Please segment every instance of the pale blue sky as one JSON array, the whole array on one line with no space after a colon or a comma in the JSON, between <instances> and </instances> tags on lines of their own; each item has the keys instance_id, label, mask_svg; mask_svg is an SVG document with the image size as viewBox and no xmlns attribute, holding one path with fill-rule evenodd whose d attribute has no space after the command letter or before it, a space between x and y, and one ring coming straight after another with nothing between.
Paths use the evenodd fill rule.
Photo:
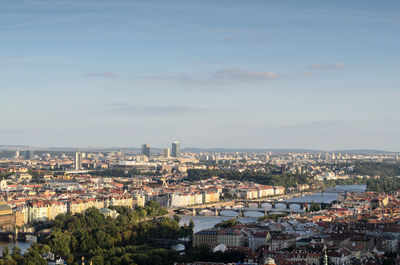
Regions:
<instances>
[{"instance_id":1,"label":"pale blue sky","mask_svg":"<svg viewBox=\"0 0 400 265\"><path fill-rule=\"evenodd\" d=\"M292 148L310 148L327 150L372 148L400 151L400 87L399 67L400 55L400 1L342 0L344 1L173 1L78 1L72 0L24 1L2 0L0 6L0 144L19 144L37 146L128 146L133 147L145 143L160 147L169 146L172 141L179 140L183 147Z\"/></svg>"}]
</instances>

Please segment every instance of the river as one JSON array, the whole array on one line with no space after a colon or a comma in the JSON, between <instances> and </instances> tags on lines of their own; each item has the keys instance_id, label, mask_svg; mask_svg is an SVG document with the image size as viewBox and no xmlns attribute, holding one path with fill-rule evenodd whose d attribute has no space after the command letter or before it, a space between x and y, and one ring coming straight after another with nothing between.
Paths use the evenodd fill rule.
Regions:
<instances>
[{"instance_id":1,"label":"river","mask_svg":"<svg viewBox=\"0 0 400 265\"><path fill-rule=\"evenodd\" d=\"M0 256L2 256L2 253L5 247L8 247L10 252L11 253L14 246L16 246L20 248L21 249L21 253L25 253L32 244L33 243L26 242L22 242L4 241L0 241Z\"/></svg>"},{"instance_id":2,"label":"river","mask_svg":"<svg viewBox=\"0 0 400 265\"><path fill-rule=\"evenodd\" d=\"M324 203L329 203L337 199L339 193L346 192L365 192L366 188L366 185L348 185L346 186L338 186L327 189L323 192L314 193L309 195L295 197L289 200L293 202L308 202L313 201L317 203L326 202ZM181 218L180 225L189 224L190 220L193 220L194 224L194 232L214 227L214 225L222 221L227 220L233 217L237 217L238 213L233 211L225 210L226 211L221 211L220 216L196 216L182 215ZM13 247L16 246L20 247L22 253L26 252L31 243L25 242L0 242L0 255L5 247L7 246L11 252ZM259 217L263 216L263 214L259 212L250 212L244 212L245 217L237 218L242 223L247 223L255 221ZM285 209L286 205L277 203L275 207ZM294 204L289 206L292 209L298 210L300 206ZM264 204L261 206L267 209L271 208L271 204ZM179 250L184 246L178 245L173 247L174 249Z\"/></svg>"},{"instance_id":3,"label":"river","mask_svg":"<svg viewBox=\"0 0 400 265\"><path fill-rule=\"evenodd\" d=\"M288 201L295 202L305 202L326 203L330 203L338 199L338 193L349 192L365 192L366 188L366 185L349 185L345 186L337 186L332 188L328 188L323 192L314 193L309 195L294 197ZM206 229L214 227L214 225L221 222L238 216L238 213L234 211L225 210L220 212L220 216L212 216L211 211L209 216L196 216L184 215L180 216L181 218L180 225L189 224L190 220L193 220L194 224L194 232L197 232ZM260 212L254 212L250 211L244 213L245 217L239 218L237 219L242 223L248 223L253 222L264 215ZM184 249L184 246L180 244L172 245L172 249L179 251ZM278 209L285 209L286 205L277 203L275 207ZM300 205L292 204L289 208L296 210L300 209ZM273 206L267 203L262 205L263 208L269 209ZM251 207L257 207L256 205L250 206ZM274 212L277 213L284 213L282 212Z\"/></svg>"},{"instance_id":4,"label":"river","mask_svg":"<svg viewBox=\"0 0 400 265\"><path fill-rule=\"evenodd\" d=\"M309 195L295 197L289 200L293 202L307 202L326 203L330 203L337 199L339 193L346 192L365 192L366 188L366 185L348 185L346 186L338 186L331 188L327 189L323 192L314 193ZM194 232L196 232L205 229L212 228L216 224L222 221L238 216L237 212L226 210L220 212L221 216L198 216L182 215L180 223L181 225L188 224L192 218L195 225L194 228ZM237 219L242 223L246 223L255 221L259 217L264 215L259 212L245 212L245 217ZM289 208L296 210L300 209L300 205L292 204ZM285 209L286 205L277 203L276 206L277 210L278 208ZM272 207L270 204L263 204L262 207L268 209ZM252 207L256 207L255 205Z\"/></svg>"}]
</instances>

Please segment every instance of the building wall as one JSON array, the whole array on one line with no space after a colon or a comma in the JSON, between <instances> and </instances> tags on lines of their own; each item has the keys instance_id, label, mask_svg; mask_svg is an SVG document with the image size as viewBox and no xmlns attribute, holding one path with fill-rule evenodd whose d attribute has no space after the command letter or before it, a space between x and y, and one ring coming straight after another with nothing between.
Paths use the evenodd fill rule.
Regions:
<instances>
[{"instance_id":1,"label":"building wall","mask_svg":"<svg viewBox=\"0 0 400 265\"><path fill-rule=\"evenodd\" d=\"M224 244L228 247L233 247L244 246L245 237L246 236L242 233L238 234L218 234L217 237L217 243L220 244Z\"/></svg>"},{"instance_id":2,"label":"building wall","mask_svg":"<svg viewBox=\"0 0 400 265\"><path fill-rule=\"evenodd\" d=\"M18 211L14 212L11 211L11 212L0 214L0 228L3 230L12 230L17 226L23 226L25 222L24 221L24 215L22 211Z\"/></svg>"},{"instance_id":3,"label":"building wall","mask_svg":"<svg viewBox=\"0 0 400 265\"><path fill-rule=\"evenodd\" d=\"M217 245L217 235L216 233L204 234L200 232L201 233L195 233L193 236L193 246L196 246L204 244L213 246Z\"/></svg>"}]
</instances>

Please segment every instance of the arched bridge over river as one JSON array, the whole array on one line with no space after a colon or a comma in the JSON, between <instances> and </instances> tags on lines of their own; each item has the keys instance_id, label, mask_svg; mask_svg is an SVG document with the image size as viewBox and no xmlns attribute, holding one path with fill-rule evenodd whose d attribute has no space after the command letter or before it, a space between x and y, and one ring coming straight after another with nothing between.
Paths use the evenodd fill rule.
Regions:
<instances>
[{"instance_id":1,"label":"arched bridge over river","mask_svg":"<svg viewBox=\"0 0 400 265\"><path fill-rule=\"evenodd\" d=\"M317 202L312 201L308 202L285 201L271 200L259 200L255 201L249 200L235 200L236 205L232 207L222 207L210 206L204 205L204 207L183 207L175 210L179 213L184 213L193 215L197 215L205 211L213 212L216 216L220 215L222 211L232 211L237 212L239 217L243 217L245 212L259 212L265 215L271 214L275 212L280 212L292 214L297 213L303 213L305 208L309 207L312 203L319 205L320 209L325 209L330 207L333 203ZM293 205L298 205L300 209L294 209L290 207ZM281 207L276 207L279 205Z\"/></svg>"}]
</instances>

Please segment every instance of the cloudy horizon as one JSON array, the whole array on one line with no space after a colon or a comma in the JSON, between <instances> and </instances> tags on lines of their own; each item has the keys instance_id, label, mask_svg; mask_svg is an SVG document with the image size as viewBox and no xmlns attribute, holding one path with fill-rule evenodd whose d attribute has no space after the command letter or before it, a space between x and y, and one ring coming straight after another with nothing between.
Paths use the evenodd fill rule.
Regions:
<instances>
[{"instance_id":1,"label":"cloudy horizon","mask_svg":"<svg viewBox=\"0 0 400 265\"><path fill-rule=\"evenodd\" d=\"M290 1L284 4L271 1L121 1L49 1L17 1L5 0L0 3L0 29L2 44L0 52L0 145L23 145L43 147L58 146L85 147L139 146L145 142L161 148L176 140L186 147L217 148L304 149L328 150L373 149L400 152L400 91L399 87L400 3L393 1L382 3L366 0L322 2L314 0Z\"/></svg>"}]
</instances>

